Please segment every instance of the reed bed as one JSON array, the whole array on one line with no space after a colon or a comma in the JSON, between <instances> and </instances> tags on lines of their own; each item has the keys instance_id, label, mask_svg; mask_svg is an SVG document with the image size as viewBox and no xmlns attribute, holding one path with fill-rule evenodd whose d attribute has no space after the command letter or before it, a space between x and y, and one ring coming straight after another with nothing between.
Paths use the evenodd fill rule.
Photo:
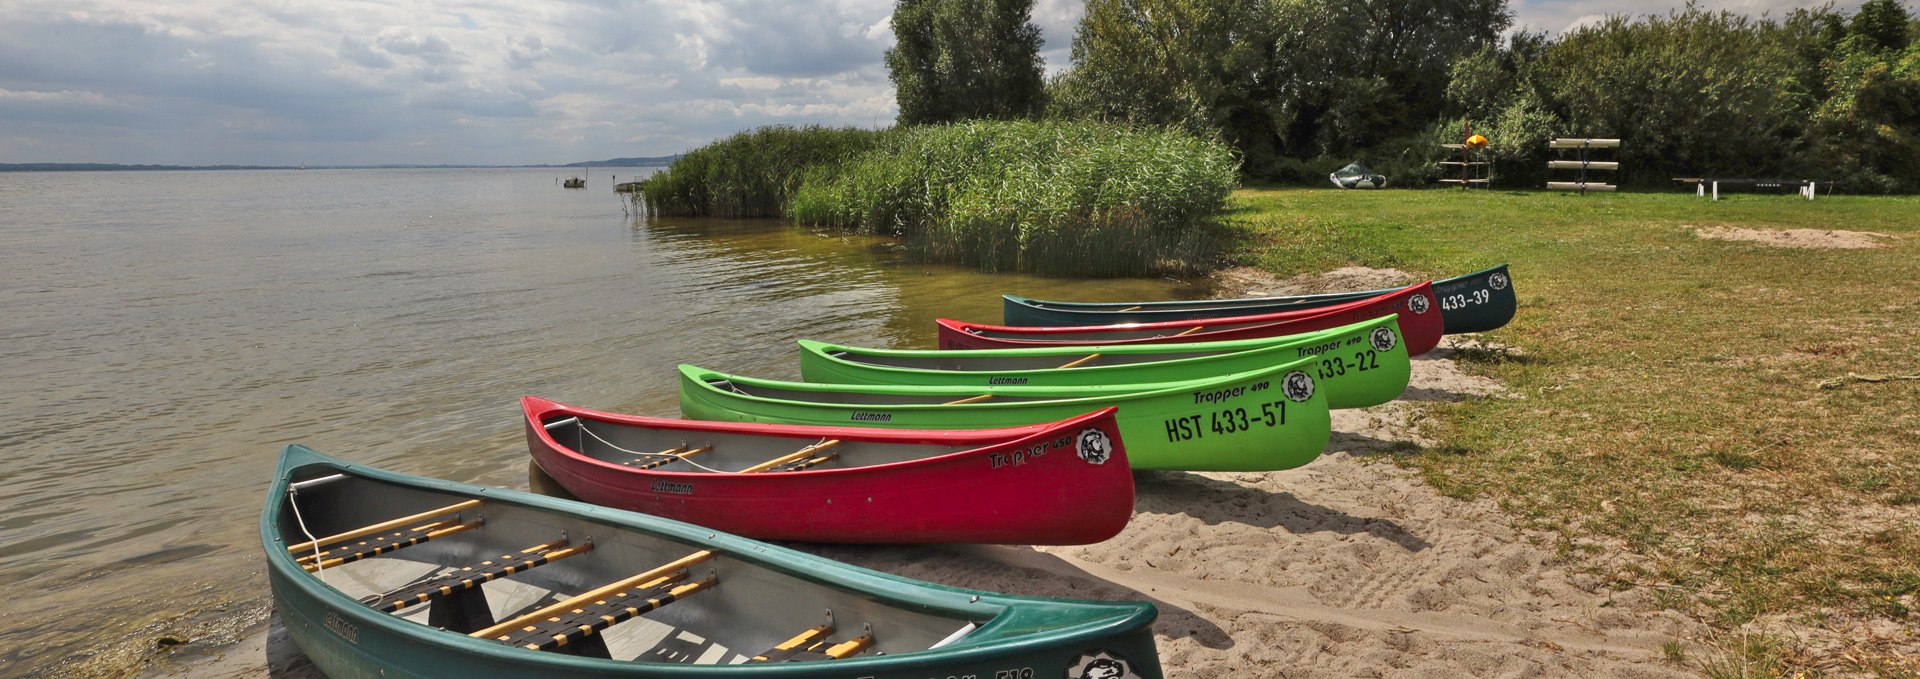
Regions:
<instances>
[{"instance_id":1,"label":"reed bed","mask_svg":"<svg viewBox=\"0 0 1920 679\"><path fill-rule=\"evenodd\" d=\"M1109 276L1192 271L1211 266L1231 241L1217 220L1237 183L1238 159L1226 146L1173 131L1136 129L1093 122L978 121L948 125L901 129L879 138L871 149L844 162L810 168L791 202L790 215L801 222L900 237L913 255L927 261L959 262L993 270L1019 270L1047 274Z\"/></svg>"},{"instance_id":2,"label":"reed bed","mask_svg":"<svg viewBox=\"0 0 1920 679\"><path fill-rule=\"evenodd\" d=\"M771 126L743 132L688 153L642 183L640 197L651 214L666 216L730 217L780 217L786 215L786 205L802 175L811 166L838 163L872 146L884 132L849 128Z\"/></svg>"}]
</instances>

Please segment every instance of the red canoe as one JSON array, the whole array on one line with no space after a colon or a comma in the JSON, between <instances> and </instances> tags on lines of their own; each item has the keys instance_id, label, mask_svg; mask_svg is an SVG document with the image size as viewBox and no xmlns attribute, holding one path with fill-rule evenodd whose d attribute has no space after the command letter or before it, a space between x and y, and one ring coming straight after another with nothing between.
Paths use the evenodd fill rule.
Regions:
<instances>
[{"instance_id":1,"label":"red canoe","mask_svg":"<svg viewBox=\"0 0 1920 679\"><path fill-rule=\"evenodd\" d=\"M999 326L938 319L940 349L985 349L1075 345L1199 342L1279 336L1329 329L1397 313L1398 321L1410 356L1427 352L1437 346L1444 332L1444 323L1430 282L1425 282L1377 296L1336 306L1246 316L1093 326L1035 327Z\"/></svg>"},{"instance_id":2,"label":"red canoe","mask_svg":"<svg viewBox=\"0 0 1920 679\"><path fill-rule=\"evenodd\" d=\"M671 518L753 538L838 543L988 543L1070 545L1100 542L1118 533L1132 516L1134 484L1111 408L1053 423L1002 429L939 431L730 423L632 416L575 408L527 395L522 400L529 451L540 468L570 494L588 502Z\"/></svg>"}]
</instances>

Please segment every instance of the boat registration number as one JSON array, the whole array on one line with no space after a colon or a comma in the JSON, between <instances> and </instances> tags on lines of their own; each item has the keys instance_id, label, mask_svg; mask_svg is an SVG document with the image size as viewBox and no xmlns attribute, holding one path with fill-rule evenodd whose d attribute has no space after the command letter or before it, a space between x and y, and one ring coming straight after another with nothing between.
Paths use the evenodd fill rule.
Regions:
<instances>
[{"instance_id":1,"label":"boat registration number","mask_svg":"<svg viewBox=\"0 0 1920 679\"><path fill-rule=\"evenodd\" d=\"M1286 400L1260 403L1254 410L1239 407L1163 420L1169 442L1178 442L1205 438L1210 433L1215 436L1228 435L1260 428L1278 427L1286 424Z\"/></svg>"},{"instance_id":2,"label":"boat registration number","mask_svg":"<svg viewBox=\"0 0 1920 679\"><path fill-rule=\"evenodd\" d=\"M1491 296L1491 292L1485 289L1478 289L1470 293L1452 294L1440 298L1440 305L1443 310L1458 310L1471 306L1489 303Z\"/></svg>"}]
</instances>

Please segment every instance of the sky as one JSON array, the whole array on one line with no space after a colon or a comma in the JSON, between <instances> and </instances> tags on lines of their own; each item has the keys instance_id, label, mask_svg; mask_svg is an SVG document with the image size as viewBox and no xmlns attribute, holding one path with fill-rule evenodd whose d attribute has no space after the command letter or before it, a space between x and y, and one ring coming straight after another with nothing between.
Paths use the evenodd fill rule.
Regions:
<instances>
[{"instance_id":1,"label":"sky","mask_svg":"<svg viewBox=\"0 0 1920 679\"><path fill-rule=\"evenodd\" d=\"M0 4L0 163L55 162L298 165L425 164L544 164L678 153L738 131L768 124L885 127L897 112L882 55L892 44L890 0L224 0L7 0ZM1517 25L1553 33L1612 14L1664 13L1682 0L1513 0ZM1034 22L1042 28L1049 72L1063 68L1084 0L1035 0ZM1802 0L1703 0L1702 7L1758 14L1821 4ZM1840 0L1837 6L1850 12L1860 0Z\"/></svg>"}]
</instances>

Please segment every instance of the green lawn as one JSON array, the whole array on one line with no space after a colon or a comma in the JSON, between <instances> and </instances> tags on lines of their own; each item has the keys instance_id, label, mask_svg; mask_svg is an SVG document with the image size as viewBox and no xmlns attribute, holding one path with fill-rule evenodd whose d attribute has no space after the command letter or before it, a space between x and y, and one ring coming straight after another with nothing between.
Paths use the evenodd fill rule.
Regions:
<instances>
[{"instance_id":1,"label":"green lawn","mask_svg":"<svg viewBox=\"0 0 1920 679\"><path fill-rule=\"evenodd\" d=\"M1437 404L1426 422L1439 444L1402 458L1448 495L1494 497L1529 526L1554 532L1575 567L1604 573L1622 588L1653 587L1670 606L1698 616L1725 634L1719 646L1757 672L1709 662L1709 675L1754 676L1832 673L1907 676L1919 670L1916 608L1920 608L1920 380L1856 381L1846 376L1920 376L1920 235L1920 199L1736 194L1715 203L1687 194L1576 195L1544 192L1249 189L1236 192L1233 220L1249 236L1242 262L1286 276L1348 265L1391 267L1438 278L1510 261L1521 308L1513 324L1489 336L1512 350L1465 352L1468 368L1507 383L1512 397ZM1868 230L1895 236L1888 247L1860 250L1792 249L1697 238L1693 227Z\"/></svg>"}]
</instances>

